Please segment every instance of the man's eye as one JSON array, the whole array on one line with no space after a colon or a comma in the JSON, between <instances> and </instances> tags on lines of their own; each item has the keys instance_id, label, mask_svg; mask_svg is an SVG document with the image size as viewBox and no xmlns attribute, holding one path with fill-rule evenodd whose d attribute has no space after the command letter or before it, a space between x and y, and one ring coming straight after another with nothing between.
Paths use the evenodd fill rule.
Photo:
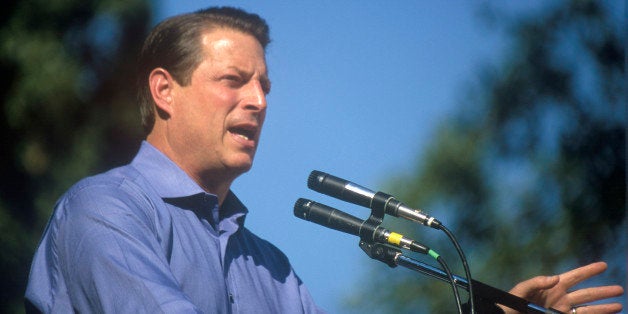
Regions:
<instances>
[{"instance_id":1,"label":"man's eye","mask_svg":"<svg viewBox=\"0 0 628 314\"><path fill-rule=\"evenodd\" d=\"M234 82L239 82L241 81L240 77L239 77L235 75L227 75L223 77L223 79Z\"/></svg>"},{"instance_id":2,"label":"man's eye","mask_svg":"<svg viewBox=\"0 0 628 314\"><path fill-rule=\"evenodd\" d=\"M271 89L271 85L269 81L263 81L261 85L264 92L267 96L269 94Z\"/></svg>"}]
</instances>

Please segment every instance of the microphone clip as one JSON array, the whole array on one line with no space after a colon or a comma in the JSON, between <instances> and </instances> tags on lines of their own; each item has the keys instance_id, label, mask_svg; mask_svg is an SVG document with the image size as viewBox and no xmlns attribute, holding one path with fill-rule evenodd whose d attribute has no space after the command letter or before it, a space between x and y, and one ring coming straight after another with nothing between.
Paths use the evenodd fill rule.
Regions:
<instances>
[{"instance_id":1,"label":"microphone clip","mask_svg":"<svg viewBox=\"0 0 628 314\"><path fill-rule=\"evenodd\" d=\"M394 268L398 266L397 260L398 256L402 254L400 250L391 247L386 245L371 242L362 240L359 243L360 248L371 258L382 262L389 266L389 267Z\"/></svg>"},{"instance_id":2,"label":"microphone clip","mask_svg":"<svg viewBox=\"0 0 628 314\"><path fill-rule=\"evenodd\" d=\"M366 219L365 224L374 230L382 224L384 217L386 213L385 208L386 201L383 201L386 194L378 192L373 199L373 203L378 206L372 206L371 212L370 216ZM361 240L367 242L372 242L372 233L361 233L360 236ZM379 194L383 194L383 196L378 196Z\"/></svg>"}]
</instances>

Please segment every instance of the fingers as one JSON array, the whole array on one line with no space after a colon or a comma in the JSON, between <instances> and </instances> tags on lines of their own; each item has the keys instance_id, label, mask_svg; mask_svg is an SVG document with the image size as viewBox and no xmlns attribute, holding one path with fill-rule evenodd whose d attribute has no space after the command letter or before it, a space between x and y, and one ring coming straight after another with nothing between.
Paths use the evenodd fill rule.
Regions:
<instances>
[{"instance_id":1,"label":"fingers","mask_svg":"<svg viewBox=\"0 0 628 314\"><path fill-rule=\"evenodd\" d=\"M611 304L591 305L576 307L576 314L603 314L618 313L622 311L622 305L619 303L609 303Z\"/></svg>"},{"instance_id":2,"label":"fingers","mask_svg":"<svg viewBox=\"0 0 628 314\"><path fill-rule=\"evenodd\" d=\"M619 296L623 295L624 290L621 286L616 285L612 286L605 286L580 289L567 294L571 304L583 304L596 301Z\"/></svg>"},{"instance_id":3,"label":"fingers","mask_svg":"<svg viewBox=\"0 0 628 314\"><path fill-rule=\"evenodd\" d=\"M599 274L603 272L607 269L607 264L604 262L597 262L581 267L577 268L559 275L561 283L567 287L571 287L589 278Z\"/></svg>"},{"instance_id":4,"label":"fingers","mask_svg":"<svg viewBox=\"0 0 628 314\"><path fill-rule=\"evenodd\" d=\"M555 286L559 281L559 276L538 276L519 283L510 290L510 293L524 298L528 298L542 290L549 289Z\"/></svg>"},{"instance_id":5,"label":"fingers","mask_svg":"<svg viewBox=\"0 0 628 314\"><path fill-rule=\"evenodd\" d=\"M604 272L607 268L607 264L603 262L597 262L564 273L556 276L539 276L522 282L517 285L509 292L534 303L547 307L554 307L563 311L571 311L571 306L576 306L576 313L582 314L591 313L619 313L622 309L621 303L589 304L602 300L623 295L624 291L622 287L617 285L586 288L567 292L574 286L585 280Z\"/></svg>"},{"instance_id":6,"label":"fingers","mask_svg":"<svg viewBox=\"0 0 628 314\"><path fill-rule=\"evenodd\" d=\"M512 291L522 292L534 289L548 289L553 287L558 282L567 289L587 279L604 272L607 268L607 264L604 262L598 262L577 268L556 276L539 276L522 282L513 287Z\"/></svg>"}]
</instances>

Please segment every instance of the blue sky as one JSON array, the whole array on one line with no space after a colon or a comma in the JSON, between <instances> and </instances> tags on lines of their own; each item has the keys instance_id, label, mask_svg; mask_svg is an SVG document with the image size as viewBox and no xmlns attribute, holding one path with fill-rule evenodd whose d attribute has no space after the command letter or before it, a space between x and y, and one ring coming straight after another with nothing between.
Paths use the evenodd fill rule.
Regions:
<instances>
[{"instance_id":1,"label":"blue sky","mask_svg":"<svg viewBox=\"0 0 628 314\"><path fill-rule=\"evenodd\" d=\"M249 209L248 227L283 250L319 305L333 314L341 312L340 302L376 262L369 259L358 247L358 238L294 218L293 204L300 196L321 202L363 218L369 216L367 211L308 190L306 180L311 170L321 170L353 181L374 190L382 189L386 180L413 168L435 132L435 127L456 109L455 105L463 94L465 84L478 80L480 64L497 62L506 44L501 34L483 24L477 15L480 2L457 1L231 1L166 0L157 3L156 20L212 5L227 5L240 7L263 16L271 26L272 42L266 51L272 86L261 144L252 170L238 179L232 188ZM528 10L527 3L508 10L515 12Z\"/></svg>"}]
</instances>

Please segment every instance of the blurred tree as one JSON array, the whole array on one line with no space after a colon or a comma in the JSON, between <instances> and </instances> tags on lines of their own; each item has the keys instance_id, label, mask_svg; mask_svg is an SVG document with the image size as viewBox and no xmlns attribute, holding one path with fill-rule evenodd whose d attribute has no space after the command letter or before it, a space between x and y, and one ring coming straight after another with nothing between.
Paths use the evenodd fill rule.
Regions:
<instances>
[{"instance_id":1,"label":"blurred tree","mask_svg":"<svg viewBox=\"0 0 628 314\"><path fill-rule=\"evenodd\" d=\"M508 21L506 28L513 42L504 62L496 67L487 67L482 74L483 80L471 89L462 102L460 114L442 125L437 137L419 161L417 169L394 180L388 191L410 205L422 205L456 234L469 260L474 278L505 290L520 281L536 275L558 273L579 265L604 258L610 263L606 282L625 284L625 251L620 249L627 241L624 227L626 193L625 174L626 87L625 83L623 38L626 25L619 2L573 0L546 4L543 10L526 17L508 17L488 5L483 12L494 23ZM406 270L392 271L378 264L361 288L347 300L348 308L360 311L391 313L455 313L453 297L448 286ZM394 229L403 231L438 251L452 264L459 259L444 235L404 222L394 221ZM465 275L460 266L455 273Z\"/></svg>"},{"instance_id":2,"label":"blurred tree","mask_svg":"<svg viewBox=\"0 0 628 314\"><path fill-rule=\"evenodd\" d=\"M0 131L3 135L0 153L0 224L0 311L9 313L22 312L23 295L33 252L56 200L64 190L81 177L129 161L138 146L141 130L134 92L134 64L137 53L150 25L150 6L147 0L118 1L114 0L39 0L19 1L3 1L4 8L0 14L0 98L2 102L0 113Z\"/></svg>"}]
</instances>

